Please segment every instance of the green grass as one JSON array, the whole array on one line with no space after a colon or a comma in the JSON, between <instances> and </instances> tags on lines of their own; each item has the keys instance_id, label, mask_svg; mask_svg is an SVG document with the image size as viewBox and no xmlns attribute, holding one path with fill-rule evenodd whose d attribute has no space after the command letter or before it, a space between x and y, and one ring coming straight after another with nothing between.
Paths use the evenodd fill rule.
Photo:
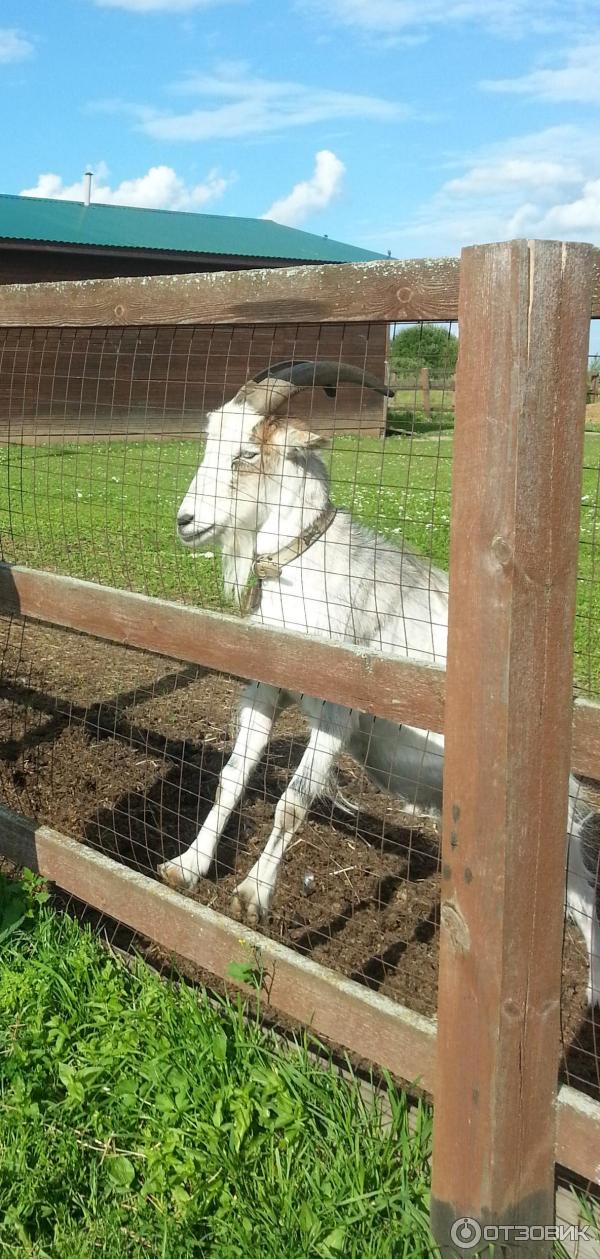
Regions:
<instances>
[{"instance_id":1,"label":"green grass","mask_svg":"<svg viewBox=\"0 0 600 1259\"><path fill-rule=\"evenodd\" d=\"M392 404L393 407L401 409L405 408L414 410L422 407L423 399L422 391L415 382L415 387L396 390ZM448 389L430 389L430 404L433 409L447 411L451 410L454 402L454 390L448 386Z\"/></svg>"},{"instance_id":2,"label":"green grass","mask_svg":"<svg viewBox=\"0 0 600 1259\"><path fill-rule=\"evenodd\" d=\"M454 427L454 411L434 411L428 418L422 410L407 409L401 410L388 409L386 420L386 436L403 435L407 437L432 435L453 431Z\"/></svg>"},{"instance_id":3,"label":"green grass","mask_svg":"<svg viewBox=\"0 0 600 1259\"><path fill-rule=\"evenodd\" d=\"M224 606L218 555L192 555L176 542L174 523L176 510L202 455L202 443L197 441L121 442L80 445L0 448L0 536L4 556L9 560L168 598L183 599L211 609ZM349 436L336 438L330 455L333 497L341 505L351 508L355 516L398 542L402 537L443 566L448 562L452 437L423 436L413 441L400 436L386 440ZM600 584L597 570L600 433L586 435L579 572L578 613L575 637L575 670L578 688L593 694L600 692Z\"/></svg>"},{"instance_id":4,"label":"green grass","mask_svg":"<svg viewBox=\"0 0 600 1259\"><path fill-rule=\"evenodd\" d=\"M196 441L166 442L110 442L77 446L0 447L0 536L5 559L163 597L193 599L203 606L218 606L222 602L218 556L191 555L176 542L174 514L201 458L202 444ZM428 550L428 526L433 518L443 525L448 514L449 462L435 441L419 443L418 455L409 443L343 436L334 441L331 459L334 497L339 504L350 507L358 517L391 536L399 536L401 525L412 542ZM435 487L441 496L434 505L430 499Z\"/></svg>"},{"instance_id":5,"label":"green grass","mask_svg":"<svg viewBox=\"0 0 600 1259\"><path fill-rule=\"evenodd\" d=\"M244 1018L241 1005L224 1000L215 1008L201 991L161 979L140 961L132 970L103 948L96 937L68 917L54 913L32 875L22 884L0 884L0 1255L53 1259L119 1259L211 1257L218 1259L420 1259L435 1253L427 1225L430 1114L420 1106L409 1129L405 1095L390 1087L391 1123L383 1127L377 1110L366 1107L357 1084L314 1064L303 1045L282 1051L272 1037Z\"/></svg>"},{"instance_id":6,"label":"green grass","mask_svg":"<svg viewBox=\"0 0 600 1259\"><path fill-rule=\"evenodd\" d=\"M180 500L201 458L202 445L195 442L114 442L0 448L0 531L4 556L14 561L157 596L191 598L206 606L219 605L219 568L212 560L191 555L175 542L175 516Z\"/></svg>"}]
</instances>

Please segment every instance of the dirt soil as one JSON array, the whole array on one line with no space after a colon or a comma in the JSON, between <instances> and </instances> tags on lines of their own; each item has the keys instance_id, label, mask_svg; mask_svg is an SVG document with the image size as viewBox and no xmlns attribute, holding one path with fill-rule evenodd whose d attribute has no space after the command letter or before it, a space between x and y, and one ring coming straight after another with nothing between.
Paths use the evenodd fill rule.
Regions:
<instances>
[{"instance_id":1,"label":"dirt soil","mask_svg":"<svg viewBox=\"0 0 600 1259\"><path fill-rule=\"evenodd\" d=\"M236 679L55 629L0 617L0 799L12 809L50 825L152 876L162 859L172 857L191 842L213 802L220 768L231 750L241 684ZM373 788L350 759L340 766L340 792L359 812L349 813L328 803L313 811L285 860L268 935L429 1016L436 1012L439 882L439 844L436 829L429 823L414 824L391 798ZM201 885L196 899L227 913L234 886L253 863L270 832L275 805L305 747L306 731L301 716L292 710L280 718L272 744L239 811L232 817L219 851L217 869ZM600 1021L594 1027L585 1006L586 950L576 929L566 927L563 962L563 1078L600 1096ZM307 895L304 876L313 875L314 889Z\"/></svg>"}]
</instances>

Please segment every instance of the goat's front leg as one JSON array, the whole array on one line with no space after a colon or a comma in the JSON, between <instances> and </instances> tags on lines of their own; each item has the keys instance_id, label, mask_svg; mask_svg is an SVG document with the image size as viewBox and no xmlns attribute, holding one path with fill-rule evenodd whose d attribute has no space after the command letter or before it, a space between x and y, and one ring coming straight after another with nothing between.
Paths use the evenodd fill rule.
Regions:
<instances>
[{"instance_id":1,"label":"goat's front leg","mask_svg":"<svg viewBox=\"0 0 600 1259\"><path fill-rule=\"evenodd\" d=\"M244 880L236 889L232 902L232 910L236 917L244 917L251 926L267 916L271 908L281 861L293 836L303 822L313 801L326 790L331 771L338 755L347 741L347 723L328 723L312 729L308 746L296 771L277 805L273 830L261 855Z\"/></svg>"},{"instance_id":2,"label":"goat's front leg","mask_svg":"<svg viewBox=\"0 0 600 1259\"><path fill-rule=\"evenodd\" d=\"M270 736L274 721L279 711L290 702L278 688L259 683L253 683L244 691L240 713L240 725L231 757L222 769L215 801L197 837L187 850L174 860L166 862L158 867L159 877L173 888L182 891L193 891L201 877L206 875L213 859L218 842L233 811L241 799L253 771L259 763Z\"/></svg>"}]
</instances>

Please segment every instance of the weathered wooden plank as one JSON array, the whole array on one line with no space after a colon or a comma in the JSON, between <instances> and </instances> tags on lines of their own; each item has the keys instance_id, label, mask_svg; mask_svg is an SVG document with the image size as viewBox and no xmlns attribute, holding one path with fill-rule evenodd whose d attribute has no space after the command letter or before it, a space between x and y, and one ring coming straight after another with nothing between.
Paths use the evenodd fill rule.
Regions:
<instances>
[{"instance_id":1,"label":"weathered wooden plank","mask_svg":"<svg viewBox=\"0 0 600 1259\"><path fill-rule=\"evenodd\" d=\"M346 647L293 632L262 627L244 620L46 572L0 564L0 611L14 613L181 660L232 673L240 677L267 682L420 727L440 731L443 719L444 671L439 667L419 664L350 646Z\"/></svg>"},{"instance_id":2,"label":"weathered wooden plank","mask_svg":"<svg viewBox=\"0 0 600 1259\"><path fill-rule=\"evenodd\" d=\"M0 806L0 852L18 865L30 867L71 894L178 955L227 980L230 961L247 962L257 956L268 972L266 997L273 1007L310 1026L316 1033L393 1072L399 1078L419 1085L427 1092L434 1093L434 1062L436 1023L346 979L222 915L178 895L166 887L50 829L27 820ZM558 1095L556 1160L593 1183L600 1183L600 1105L572 1088L563 1085ZM461 1092L462 1076L458 1075L454 1084Z\"/></svg>"},{"instance_id":3,"label":"weathered wooden plank","mask_svg":"<svg viewBox=\"0 0 600 1259\"><path fill-rule=\"evenodd\" d=\"M564 1084L559 1091L557 1101L557 1131L555 1153L556 1162L568 1168L594 1184L600 1185L600 1103L582 1092Z\"/></svg>"},{"instance_id":4,"label":"weathered wooden plank","mask_svg":"<svg viewBox=\"0 0 600 1259\"><path fill-rule=\"evenodd\" d=\"M591 293L591 318L600 318L600 248L594 247L591 253L592 278Z\"/></svg>"},{"instance_id":5,"label":"weathered wooden plank","mask_svg":"<svg viewBox=\"0 0 600 1259\"><path fill-rule=\"evenodd\" d=\"M430 1020L318 964L223 915L201 905L45 826L38 827L0 807L0 851L16 864L28 866L78 898L176 954L226 979L231 962L258 963L265 972L264 1001L322 1035L429 1091L433 1083L435 1024Z\"/></svg>"},{"instance_id":6,"label":"weathered wooden plank","mask_svg":"<svg viewBox=\"0 0 600 1259\"><path fill-rule=\"evenodd\" d=\"M292 267L177 275L0 286L0 326L11 327L110 327L127 325L204 324L268 324L291 321L301 323L413 320L449 320L458 318L458 258L429 259ZM600 317L600 249L589 254L594 281L592 314Z\"/></svg>"},{"instance_id":7,"label":"weathered wooden plank","mask_svg":"<svg viewBox=\"0 0 600 1259\"><path fill-rule=\"evenodd\" d=\"M452 1221L465 1215L493 1225L545 1225L552 1221L554 1202L555 1107L564 885L567 783L570 765L572 656L593 251L583 245L514 242L462 251L460 302L461 349L457 375L450 570L451 577L447 685L443 863L432 1221L439 1242L448 1245ZM532 1242L518 1253L547 1253L546 1243Z\"/></svg>"},{"instance_id":8,"label":"weathered wooden plank","mask_svg":"<svg viewBox=\"0 0 600 1259\"><path fill-rule=\"evenodd\" d=\"M76 281L0 287L0 326L101 326L185 324L249 324L302 323L450 319L457 317L458 259L450 258L298 267L107 280Z\"/></svg>"},{"instance_id":9,"label":"weathered wooden plank","mask_svg":"<svg viewBox=\"0 0 600 1259\"><path fill-rule=\"evenodd\" d=\"M444 728L445 672L442 668L382 657L377 653L311 640L311 658L316 645L322 664L304 669L301 661L306 639L291 632L254 627L252 634L247 623L235 618L45 572L0 563L0 613L14 613L189 662L278 685L295 677L298 690L308 690L307 674L327 692L319 697L330 698L394 719L442 733ZM600 704L577 700L573 716L572 770L600 781Z\"/></svg>"},{"instance_id":10,"label":"weathered wooden plank","mask_svg":"<svg viewBox=\"0 0 600 1259\"><path fill-rule=\"evenodd\" d=\"M571 758L573 771L589 777L600 780L600 704L578 698L574 704L573 721L572 751Z\"/></svg>"}]
</instances>

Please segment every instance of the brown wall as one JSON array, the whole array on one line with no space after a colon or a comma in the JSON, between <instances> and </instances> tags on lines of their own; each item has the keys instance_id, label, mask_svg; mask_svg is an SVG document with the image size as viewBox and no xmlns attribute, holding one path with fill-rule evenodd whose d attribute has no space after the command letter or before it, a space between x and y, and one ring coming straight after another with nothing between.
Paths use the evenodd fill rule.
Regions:
<instances>
[{"instance_id":1,"label":"brown wall","mask_svg":"<svg viewBox=\"0 0 600 1259\"><path fill-rule=\"evenodd\" d=\"M310 326L116 329L0 330L0 440L53 440L141 434L154 437L198 432L203 426L206 412L223 403L251 375L279 359L314 357L342 359L370 370L383 378L387 345L386 325L348 325ZM113 251L94 253L48 247L14 248L0 245L0 284L109 277L123 275L172 274L283 264L269 260L231 257L199 262L198 255L173 256ZM321 391L294 398L294 413L321 429L384 431L384 406L380 396L343 386L334 402Z\"/></svg>"},{"instance_id":2,"label":"brown wall","mask_svg":"<svg viewBox=\"0 0 600 1259\"><path fill-rule=\"evenodd\" d=\"M162 274L176 274L284 265L278 260L225 257L210 260L187 254L166 255L147 251L129 252L125 250L89 252L56 248L52 246L14 248L0 242L0 284L45 282L53 280L107 278Z\"/></svg>"},{"instance_id":3,"label":"brown wall","mask_svg":"<svg viewBox=\"0 0 600 1259\"><path fill-rule=\"evenodd\" d=\"M0 440L54 441L105 436L174 436L202 432L206 413L230 398L243 382L270 363L289 358L339 358L383 375L387 332L386 325L351 324L319 326L166 327L135 329L0 329ZM377 433L382 431L384 411L382 397L354 386L341 386L336 399L328 399L322 390L302 392L293 400L293 414L323 431L359 429Z\"/></svg>"}]
</instances>

